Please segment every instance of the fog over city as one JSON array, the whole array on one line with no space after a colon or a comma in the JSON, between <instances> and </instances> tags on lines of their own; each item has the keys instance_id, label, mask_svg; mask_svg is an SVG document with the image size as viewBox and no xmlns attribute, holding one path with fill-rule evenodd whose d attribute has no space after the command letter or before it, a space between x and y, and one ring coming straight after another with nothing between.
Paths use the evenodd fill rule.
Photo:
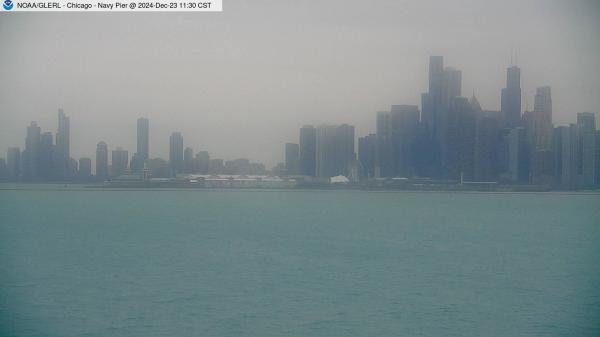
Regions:
<instances>
[{"instance_id":1,"label":"fog over city","mask_svg":"<svg viewBox=\"0 0 600 337\"><path fill-rule=\"evenodd\" d=\"M211 152L211 158L248 158L272 166L283 160L285 142L298 142L298 130L303 124L342 123L356 125L356 137L375 132L375 113L394 104L421 105L421 93L427 92L429 55L444 55L444 64L462 70L462 96L476 95L484 109L500 110L500 91L506 84L506 68L515 63L522 69L523 110L532 109L536 86L552 86L554 125L573 123L577 112L600 110L600 2L593 0L557 1L480 1L345 1L256 1L224 0L222 13L153 14L126 13L0 14L0 89L0 158L10 146L24 147L25 130L30 121L37 121L43 131L57 132L57 110L62 107L71 120L71 157L94 157L97 142L104 140L112 150L118 146L136 152L136 118L147 117L150 121L150 156L168 158L170 133L180 130L186 146Z\"/></svg>"}]
</instances>

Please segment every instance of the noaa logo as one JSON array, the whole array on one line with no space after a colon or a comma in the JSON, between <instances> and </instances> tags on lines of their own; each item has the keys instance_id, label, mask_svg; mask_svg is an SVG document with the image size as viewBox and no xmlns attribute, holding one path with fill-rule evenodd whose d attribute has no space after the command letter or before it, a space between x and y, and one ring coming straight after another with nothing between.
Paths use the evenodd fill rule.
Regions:
<instances>
[{"instance_id":1,"label":"noaa logo","mask_svg":"<svg viewBox=\"0 0 600 337\"><path fill-rule=\"evenodd\" d=\"M3 4L3 8L6 10L11 10L13 8L14 4L12 0L4 0Z\"/></svg>"}]
</instances>

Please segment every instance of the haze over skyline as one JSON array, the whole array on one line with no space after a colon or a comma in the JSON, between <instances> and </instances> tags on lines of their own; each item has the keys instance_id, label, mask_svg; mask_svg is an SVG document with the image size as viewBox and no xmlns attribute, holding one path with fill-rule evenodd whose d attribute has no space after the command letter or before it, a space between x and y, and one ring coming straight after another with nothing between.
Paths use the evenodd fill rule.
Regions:
<instances>
[{"instance_id":1,"label":"haze over skyline","mask_svg":"<svg viewBox=\"0 0 600 337\"><path fill-rule=\"evenodd\" d=\"M179 14L28 14L16 13L0 16L3 46L0 50L0 152L11 146L23 147L26 125L35 120L43 130L56 132L56 112L61 106L71 118L71 152L73 157L93 157L97 141L105 140L111 149L121 146L133 153L136 147L136 119L143 116L150 119L150 156L168 158L169 134L174 131L182 132L185 146L208 151L215 157L230 159L243 157L272 166L283 159L283 143L298 141L298 127L304 124L347 123L355 125L357 136L373 132L376 111L389 109L392 104L420 104L420 94L426 91L429 55L444 55L445 63L462 71L464 96L470 96L474 90L484 109L500 110L500 89L504 87L511 54L519 55L517 63L522 71L523 109L532 109L535 88L546 84L552 87L555 125L574 123L576 112L600 110L600 41L594 36L599 30L600 4L594 1L507 1L500 3L470 0L450 3L431 1L383 1L369 7L354 7L362 2L332 1L314 6L309 1L243 2L225 1L223 13Z\"/></svg>"}]
</instances>

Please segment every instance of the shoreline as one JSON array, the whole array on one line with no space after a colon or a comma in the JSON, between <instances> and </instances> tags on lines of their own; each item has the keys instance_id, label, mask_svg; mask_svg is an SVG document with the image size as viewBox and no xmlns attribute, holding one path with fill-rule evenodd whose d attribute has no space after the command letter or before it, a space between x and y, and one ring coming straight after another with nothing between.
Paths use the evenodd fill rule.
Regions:
<instances>
[{"instance_id":1,"label":"shoreline","mask_svg":"<svg viewBox=\"0 0 600 337\"><path fill-rule=\"evenodd\" d=\"M246 192L338 192L342 191L363 192L390 193L458 193L509 194L552 194L575 195L600 195L600 189L590 190L569 190L538 188L511 189L510 187L491 189L479 189L471 187L467 188L455 186L451 188L435 188L431 187L421 188L377 188L361 186L309 187L278 188L228 187L180 186L111 186L97 185L86 183L39 183L29 182L25 183L0 183L0 191L90 191L170 191L209 192L243 191Z\"/></svg>"}]
</instances>

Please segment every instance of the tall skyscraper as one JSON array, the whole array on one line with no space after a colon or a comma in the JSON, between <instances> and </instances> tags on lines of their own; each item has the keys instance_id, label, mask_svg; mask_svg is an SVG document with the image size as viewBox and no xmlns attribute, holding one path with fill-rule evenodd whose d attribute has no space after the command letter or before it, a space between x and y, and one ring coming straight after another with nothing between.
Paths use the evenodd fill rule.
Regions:
<instances>
[{"instance_id":1,"label":"tall skyscraper","mask_svg":"<svg viewBox=\"0 0 600 337\"><path fill-rule=\"evenodd\" d=\"M578 126L575 124L570 124L569 126L560 128L561 132L561 137L562 153L561 157L562 161L561 170L562 171L561 184L566 187L571 188L576 187L579 183L578 164L580 161L579 141L578 143L579 133Z\"/></svg>"},{"instance_id":2,"label":"tall skyscraper","mask_svg":"<svg viewBox=\"0 0 600 337\"><path fill-rule=\"evenodd\" d=\"M118 147L117 149L112 151L112 176L117 177L126 173L128 166L129 158L128 151Z\"/></svg>"},{"instance_id":3,"label":"tall skyscraper","mask_svg":"<svg viewBox=\"0 0 600 337\"><path fill-rule=\"evenodd\" d=\"M79 168L78 167L78 161L72 158L70 158L69 161L69 177L77 177Z\"/></svg>"},{"instance_id":4,"label":"tall skyscraper","mask_svg":"<svg viewBox=\"0 0 600 337\"><path fill-rule=\"evenodd\" d=\"M422 95L422 113L421 120L425 129L430 136L430 140L426 142L428 148L422 149L429 153L431 158L427 159L431 175L436 176L448 174L442 170L444 152L444 147L447 142L445 138L448 134L448 123L455 116L448 116L450 107L455 97L460 97L461 93L462 79L461 72L451 67L444 68L442 56L431 56L429 66L429 92ZM420 144L421 147L425 144Z\"/></svg>"},{"instance_id":5,"label":"tall skyscraper","mask_svg":"<svg viewBox=\"0 0 600 337\"><path fill-rule=\"evenodd\" d=\"M501 89L501 110L503 114L504 122L504 126L508 128L513 128L521 125L521 98L520 75L520 69L516 66L512 66L507 69L507 75L506 88Z\"/></svg>"},{"instance_id":6,"label":"tall skyscraper","mask_svg":"<svg viewBox=\"0 0 600 337\"><path fill-rule=\"evenodd\" d=\"M109 175L108 168L108 148L105 142L102 141L97 144L96 155L96 170L95 175L98 180L103 180L107 179Z\"/></svg>"},{"instance_id":7,"label":"tall skyscraper","mask_svg":"<svg viewBox=\"0 0 600 337\"><path fill-rule=\"evenodd\" d=\"M25 150L23 153L23 174L26 179L36 179L39 175L39 159L41 136L41 130L36 122L31 122L30 126L27 129L27 133L25 145Z\"/></svg>"},{"instance_id":8,"label":"tall skyscraper","mask_svg":"<svg viewBox=\"0 0 600 337\"><path fill-rule=\"evenodd\" d=\"M300 128L299 148L300 174L308 176L316 176L316 130L312 125L307 125Z\"/></svg>"},{"instance_id":9,"label":"tall skyscraper","mask_svg":"<svg viewBox=\"0 0 600 337\"><path fill-rule=\"evenodd\" d=\"M174 132L170 137L170 146L169 159L171 170L172 175L176 175L178 173L182 173L184 164L183 151L184 151L183 144L183 135L179 132Z\"/></svg>"},{"instance_id":10,"label":"tall skyscraper","mask_svg":"<svg viewBox=\"0 0 600 337\"><path fill-rule=\"evenodd\" d=\"M551 139L553 131L552 118L552 107L551 88L548 86L537 88L535 98L534 109L535 115L528 131L533 132L533 145L536 150L546 150L552 147Z\"/></svg>"},{"instance_id":11,"label":"tall skyscraper","mask_svg":"<svg viewBox=\"0 0 600 337\"><path fill-rule=\"evenodd\" d=\"M376 115L376 125L377 147L375 158L375 177L392 177L394 174L394 163L392 137L392 124L390 111L379 111Z\"/></svg>"},{"instance_id":12,"label":"tall skyscraper","mask_svg":"<svg viewBox=\"0 0 600 337\"><path fill-rule=\"evenodd\" d=\"M291 143L285 143L285 165L286 171L288 175L294 175L298 174L299 168L299 144Z\"/></svg>"},{"instance_id":13,"label":"tall skyscraper","mask_svg":"<svg viewBox=\"0 0 600 337\"><path fill-rule=\"evenodd\" d=\"M416 165L414 151L417 134L417 128L419 121L419 108L415 105L392 105L390 112L392 147L392 160L394 175L401 177L411 177L416 174Z\"/></svg>"},{"instance_id":14,"label":"tall skyscraper","mask_svg":"<svg viewBox=\"0 0 600 337\"><path fill-rule=\"evenodd\" d=\"M201 174L208 174L209 172L210 156L209 152L205 151L201 151L196 154L195 159L195 166L197 167L196 171Z\"/></svg>"},{"instance_id":15,"label":"tall skyscraper","mask_svg":"<svg viewBox=\"0 0 600 337\"><path fill-rule=\"evenodd\" d=\"M193 158L194 160L193 153L193 149L187 146L184 150L184 172L187 173L195 173L194 171Z\"/></svg>"},{"instance_id":16,"label":"tall skyscraper","mask_svg":"<svg viewBox=\"0 0 600 337\"><path fill-rule=\"evenodd\" d=\"M149 159L149 120L146 118L139 118L137 121L137 154L141 160L145 162L145 161Z\"/></svg>"},{"instance_id":17,"label":"tall skyscraper","mask_svg":"<svg viewBox=\"0 0 600 337\"><path fill-rule=\"evenodd\" d=\"M56 157L56 166L59 180L68 180L70 176L70 120L64 113L63 109L58 109L58 130L56 134L56 145L55 149Z\"/></svg>"},{"instance_id":18,"label":"tall skyscraper","mask_svg":"<svg viewBox=\"0 0 600 337\"><path fill-rule=\"evenodd\" d=\"M460 71L452 67L445 67L443 73L442 101L442 106L443 108L447 107L450 103L450 101L453 97L457 97L461 96L462 88L462 75Z\"/></svg>"},{"instance_id":19,"label":"tall skyscraper","mask_svg":"<svg viewBox=\"0 0 600 337\"><path fill-rule=\"evenodd\" d=\"M41 134L40 149L39 161L40 171L40 176L46 180L49 180L55 177L54 160L54 149L53 136L51 132L45 132Z\"/></svg>"},{"instance_id":20,"label":"tall skyscraper","mask_svg":"<svg viewBox=\"0 0 600 337\"><path fill-rule=\"evenodd\" d=\"M458 180L462 177L466 180L473 180L473 161L475 134L475 116L472 107L467 98L463 97L453 97L450 102L443 124L443 128L441 148L441 165L443 177L454 180Z\"/></svg>"},{"instance_id":21,"label":"tall skyscraper","mask_svg":"<svg viewBox=\"0 0 600 337\"><path fill-rule=\"evenodd\" d=\"M317 127L317 148L316 165L317 177L328 178L339 175L349 176L351 165L355 161L354 142L354 127L346 124L333 126L331 125L325 125Z\"/></svg>"},{"instance_id":22,"label":"tall skyscraper","mask_svg":"<svg viewBox=\"0 0 600 337\"><path fill-rule=\"evenodd\" d=\"M7 168L8 178L11 180L18 180L21 175L21 153L20 148L16 147L9 147L7 153Z\"/></svg>"},{"instance_id":23,"label":"tall skyscraper","mask_svg":"<svg viewBox=\"0 0 600 337\"><path fill-rule=\"evenodd\" d=\"M554 159L553 166L553 185L560 185L562 178L562 170L563 162L562 158L563 150L562 140L563 134L566 134L568 127L564 126L559 126L554 128L553 135L553 155Z\"/></svg>"},{"instance_id":24,"label":"tall skyscraper","mask_svg":"<svg viewBox=\"0 0 600 337\"><path fill-rule=\"evenodd\" d=\"M422 94L422 108L423 114L422 119L428 128L430 133L435 139L439 134L438 128L440 123L444 97L444 75L443 56L430 56L429 65L429 92Z\"/></svg>"},{"instance_id":25,"label":"tall skyscraper","mask_svg":"<svg viewBox=\"0 0 600 337\"><path fill-rule=\"evenodd\" d=\"M553 146L552 138L554 131L552 123L552 108L551 91L550 87L539 87L536 92L534 110L532 111L526 111L523 115L523 121L527 131L528 144L529 152L531 181L535 183L545 183L552 180L549 173L553 170L549 154L552 150Z\"/></svg>"},{"instance_id":26,"label":"tall skyscraper","mask_svg":"<svg viewBox=\"0 0 600 337\"><path fill-rule=\"evenodd\" d=\"M361 178L375 178L375 161L377 149L377 138L376 134L369 134L368 136L362 137L358 139L358 155L360 167L360 174Z\"/></svg>"},{"instance_id":27,"label":"tall skyscraper","mask_svg":"<svg viewBox=\"0 0 600 337\"><path fill-rule=\"evenodd\" d=\"M0 180L4 181L8 179L7 164L5 159L4 158L0 158Z\"/></svg>"},{"instance_id":28,"label":"tall skyscraper","mask_svg":"<svg viewBox=\"0 0 600 337\"><path fill-rule=\"evenodd\" d=\"M526 128L521 127L511 129L508 136L509 146L509 179L516 183L527 183L529 180L529 162L530 154L526 134Z\"/></svg>"},{"instance_id":29,"label":"tall skyscraper","mask_svg":"<svg viewBox=\"0 0 600 337\"><path fill-rule=\"evenodd\" d=\"M476 120L474 148L474 165L473 169L475 181L496 181L498 165L497 160L497 149L499 141L498 132L498 123L496 119L490 117L482 116Z\"/></svg>"},{"instance_id":30,"label":"tall skyscraper","mask_svg":"<svg viewBox=\"0 0 600 337\"><path fill-rule=\"evenodd\" d=\"M89 158L80 158L79 160L79 164L78 177L83 180L89 180L91 177L91 159Z\"/></svg>"},{"instance_id":31,"label":"tall skyscraper","mask_svg":"<svg viewBox=\"0 0 600 337\"><path fill-rule=\"evenodd\" d=\"M577 124L579 133L578 146L579 153L578 158L580 161L577 165L577 169L581 174L581 185L587 187L591 187L598 183L596 180L596 171L598 171L596 153L597 153L596 144L596 137L595 114L588 112L582 112L577 114Z\"/></svg>"}]
</instances>

